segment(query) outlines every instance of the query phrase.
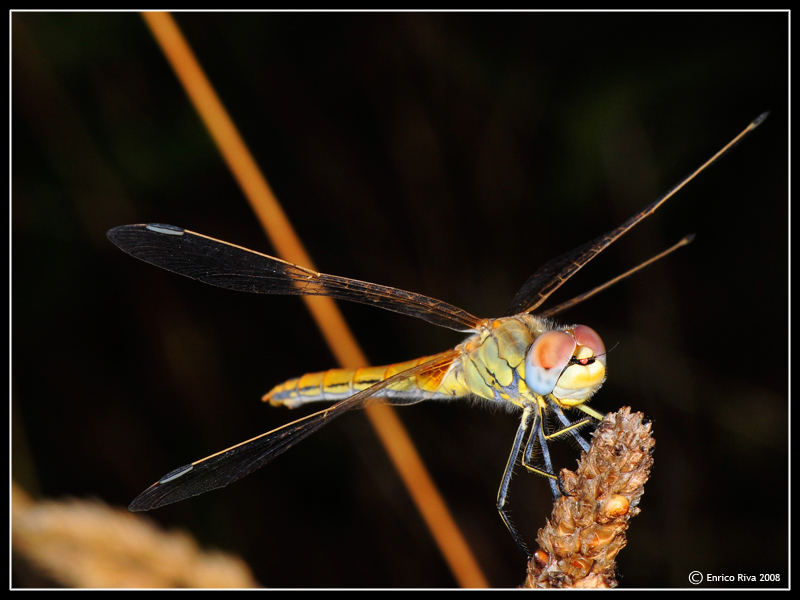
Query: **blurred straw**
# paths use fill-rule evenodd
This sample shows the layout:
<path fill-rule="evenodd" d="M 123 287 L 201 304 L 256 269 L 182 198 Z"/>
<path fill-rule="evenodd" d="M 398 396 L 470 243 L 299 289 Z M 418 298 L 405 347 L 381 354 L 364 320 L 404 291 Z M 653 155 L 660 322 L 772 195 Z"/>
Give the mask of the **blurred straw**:
<path fill-rule="evenodd" d="M 272 191 L 171 15 L 163 12 L 144 12 L 143 17 L 182 84 L 247 198 L 280 257 L 284 259 L 314 269 L 313 265 Z M 391 407 L 375 406 L 367 409 L 366 413 L 441 551 L 459 585 L 470 588 L 488 587 L 488 583 L 418 454 L 410 438 Z M 344 367 L 358 367 L 367 365 L 367 360 L 348 328 L 334 301 L 326 297 L 302 297 L 340 365 Z"/>
<path fill-rule="evenodd" d="M 124 509 L 110 507 L 100 501 L 71 499 L 58 501 L 33 501 L 18 485 L 11 483 L 11 540 L 14 553 L 23 560 L 15 565 L 15 571 L 25 572 L 25 563 L 37 568 L 23 580 L 47 578 L 36 587 L 59 585 L 77 588 L 252 588 L 260 586 L 242 559 L 222 552 L 203 550 L 191 536 L 184 532 L 165 532 L 145 518 L 130 513 Z M 153 553 L 152 548 L 159 548 L 157 555 Z"/>

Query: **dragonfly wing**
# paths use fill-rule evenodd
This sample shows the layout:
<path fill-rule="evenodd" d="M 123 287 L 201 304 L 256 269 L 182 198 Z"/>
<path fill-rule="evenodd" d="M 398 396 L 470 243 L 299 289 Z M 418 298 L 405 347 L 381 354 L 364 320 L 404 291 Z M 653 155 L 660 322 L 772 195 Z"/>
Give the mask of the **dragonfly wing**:
<path fill-rule="evenodd" d="M 342 414 L 374 404 L 408 404 L 424 400 L 423 395 L 413 400 L 400 400 L 381 397 L 379 393 L 393 384 L 410 377 L 442 375 L 460 352 L 451 350 L 427 362 L 397 374 L 324 410 L 314 413 L 215 454 L 170 472 L 138 496 L 129 506 L 130 511 L 147 511 L 229 485 L 259 469 L 290 448 Z"/>
<path fill-rule="evenodd" d="M 630 218 L 617 228 L 594 240 L 549 262 L 530 277 L 516 294 L 505 316 L 532 312 L 537 308 L 557 289 L 581 268 L 612 243 L 644 219 L 652 214 L 664 203 L 710 165 L 735 146 L 742 138 L 753 130 L 767 117 L 768 113 L 764 113 L 753 121 L 740 133 L 706 162 L 662 196 Z"/>
<path fill-rule="evenodd" d="M 232 244 L 173 226 L 152 224 L 148 225 L 127 225 L 114 228 L 106 232 L 109 240 L 130 255 L 154 265 L 208 284 L 228 289 L 253 293 L 291 295 L 320 295 L 367 304 L 419 318 L 439 326 L 461 331 L 473 331 L 482 320 L 457 307 L 430 297 L 390 287 L 322 273 Z"/>
<path fill-rule="evenodd" d="M 532 312 L 542 304 L 547 298 L 576 272 L 631 227 L 636 223 L 632 223 L 625 230 L 618 233 L 619 228 L 593 241 L 552 260 L 539 269 L 527 280 L 516 294 L 504 316 L 508 316 Z"/>
<path fill-rule="evenodd" d="M 138 496 L 129 506 L 130 511 L 147 511 L 192 497 L 212 490 L 224 487 L 252 473 L 345 411 L 340 409 L 327 414 L 323 411 L 313 414 L 213 455 L 170 472 Z"/>

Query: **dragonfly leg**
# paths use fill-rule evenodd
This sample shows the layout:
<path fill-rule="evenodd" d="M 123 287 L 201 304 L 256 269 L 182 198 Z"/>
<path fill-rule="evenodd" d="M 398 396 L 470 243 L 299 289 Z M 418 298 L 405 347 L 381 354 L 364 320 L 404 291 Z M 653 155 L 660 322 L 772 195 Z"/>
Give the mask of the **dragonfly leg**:
<path fill-rule="evenodd" d="M 579 435 L 579 428 L 591 422 L 591 418 L 587 417 L 578 421 L 571 422 L 557 405 L 550 405 L 563 427 L 552 433 L 548 433 L 541 406 L 537 404 L 525 407 L 498 493 L 497 507 L 503 520 L 518 546 L 530 557 L 529 551 L 521 536 L 506 511 L 506 505 L 508 490 L 516 461 L 522 450 L 522 443 L 528 433 L 528 438 L 522 456 L 522 464 L 527 470 L 543 476 L 547 478 L 554 498 L 570 495 L 566 492 L 560 476 L 554 473 L 548 442 L 552 439 L 568 434 L 572 435 L 586 452 L 590 444 Z M 533 454 L 537 441 L 541 449 L 543 468 L 532 463 Z"/>
<path fill-rule="evenodd" d="M 534 415 L 533 406 L 525 406 L 519 427 L 516 434 L 512 448 L 502 479 L 497 498 L 497 507 L 501 517 L 511 534 L 514 540 L 526 556 L 530 557 L 530 552 L 506 511 L 506 503 L 509 485 L 513 473 L 513 469 L 521 449 L 523 440 L 532 423 L 534 431 L 531 433 L 531 437 L 535 437 L 535 430 L 539 426 L 538 413 Z"/>
<path fill-rule="evenodd" d="M 547 443 L 548 437 L 545 430 L 546 425 L 543 418 L 541 407 L 538 407 L 538 411 L 535 423 L 539 425 L 534 427 L 528 440 L 522 462 L 523 466 L 530 471 L 546 477 L 548 479 L 554 499 L 558 498 L 562 487 L 560 479 L 553 472 L 552 462 L 549 451 L 549 447 Z M 544 465 L 543 469 L 532 464 L 532 456 L 537 440 L 541 449 Z"/>
<path fill-rule="evenodd" d="M 550 407 L 564 426 L 560 429 L 552 433 L 547 432 L 547 425 L 541 413 L 543 409 L 539 409 L 541 426 L 532 433 L 523 456 L 523 464 L 528 470 L 548 478 L 554 499 L 556 499 L 561 495 L 570 495 L 565 491 L 560 474 L 556 475 L 554 471 L 548 445 L 549 440 L 562 436 L 568 433 L 574 437 L 584 451 L 588 452 L 589 443 L 581 437 L 578 430 L 592 420 L 588 417 L 572 423 L 557 405 L 551 403 Z M 533 451 L 537 440 L 541 449 L 545 469 L 535 466 L 532 462 Z"/>
<path fill-rule="evenodd" d="M 592 421 L 588 417 L 574 423 L 569 420 L 560 407 L 551 402 L 551 408 L 559 420 L 564 425 L 563 429 L 551 435 L 551 437 L 556 437 L 567 432 L 571 434 L 585 452 L 589 452 L 590 444 L 580 435 L 579 428 Z"/>

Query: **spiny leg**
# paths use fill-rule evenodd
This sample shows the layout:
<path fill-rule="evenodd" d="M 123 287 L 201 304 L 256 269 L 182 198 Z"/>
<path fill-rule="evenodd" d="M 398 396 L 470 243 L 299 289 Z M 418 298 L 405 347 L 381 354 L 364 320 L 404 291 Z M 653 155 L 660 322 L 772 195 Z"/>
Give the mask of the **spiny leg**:
<path fill-rule="evenodd" d="M 551 403 L 549 407 L 565 427 L 551 433 L 546 432 L 547 425 L 543 413 L 543 408 L 539 406 L 539 418 L 541 425 L 536 432 L 532 432 L 527 444 L 522 463 L 528 470 L 548 478 L 554 499 L 556 499 L 561 495 L 568 495 L 564 488 L 560 475 L 556 475 L 553 468 L 549 450 L 549 440 L 562 436 L 568 433 L 574 437 L 587 453 L 590 444 L 579 435 L 579 428 L 592 421 L 589 417 L 571 423 L 557 404 Z M 541 449 L 545 470 L 532 464 L 532 457 L 537 438 Z"/>
<path fill-rule="evenodd" d="M 540 406 L 539 411 L 540 413 L 541 425 L 535 435 L 531 434 L 523 460 L 523 465 L 530 470 L 546 476 L 550 485 L 554 500 L 557 499 L 563 492 L 563 487 L 559 476 L 555 475 L 549 450 L 549 446 L 547 442 L 549 438 L 546 432 L 546 423 Z M 532 455 L 537 437 L 538 439 L 545 467 L 544 471 L 530 466 Z"/>
<path fill-rule="evenodd" d="M 530 553 L 521 536 L 507 514 L 505 508 L 510 480 L 513 474 L 513 469 L 522 446 L 522 442 L 533 421 L 533 429 L 531 433 L 531 437 L 535 437 L 536 430 L 539 429 L 541 424 L 538 412 L 534 414 L 532 406 L 525 406 L 522 417 L 502 479 L 497 498 L 497 507 L 501 517 L 511 534 L 514 540 L 526 556 L 530 557 Z"/>
<path fill-rule="evenodd" d="M 565 428 L 560 431 L 568 431 L 578 443 L 585 453 L 589 451 L 590 445 L 579 433 L 578 429 L 584 425 L 592 421 L 588 417 L 574 423 L 569 420 L 560 407 L 552 403 L 550 404 L 551 408 Z M 560 432 L 555 432 L 554 436 L 560 435 Z"/>
<path fill-rule="evenodd" d="M 525 407 L 498 493 L 497 502 L 498 511 L 516 543 L 526 555 L 530 556 L 529 550 L 505 509 L 510 481 L 513 474 L 513 468 L 520 453 L 525 435 L 529 434 L 521 462 L 526 469 L 547 478 L 550 484 L 553 497 L 557 498 L 561 495 L 568 495 L 564 489 L 560 476 L 555 475 L 549 450 L 548 441 L 568 433 L 574 437 L 584 450 L 588 451 L 589 445 L 578 433 L 578 429 L 592 420 L 588 417 L 572 423 L 557 406 L 551 405 L 564 427 L 552 433 L 547 434 L 542 405 L 537 404 Z M 544 470 L 530 463 L 537 440 L 541 449 L 544 463 Z"/>

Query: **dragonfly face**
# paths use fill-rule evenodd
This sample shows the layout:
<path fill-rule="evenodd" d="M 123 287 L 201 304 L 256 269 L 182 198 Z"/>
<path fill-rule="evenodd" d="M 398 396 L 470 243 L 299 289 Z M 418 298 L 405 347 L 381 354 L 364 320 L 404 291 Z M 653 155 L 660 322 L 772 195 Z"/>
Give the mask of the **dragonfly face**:
<path fill-rule="evenodd" d="M 589 399 L 601 386 L 606 377 L 606 363 L 605 348 L 601 338 L 594 330 L 584 325 L 578 325 L 571 329 L 548 331 L 539 336 L 530 347 L 527 356 L 525 370 L 525 379 L 528 386 L 533 392 L 542 396 L 552 394 L 560 404 L 571 407 L 581 404 Z"/>
<path fill-rule="evenodd" d="M 505 512 L 507 489 L 517 458 L 522 454 L 525 468 L 549 478 L 554 495 L 559 495 L 559 484 L 550 460 L 546 441 L 565 434 L 573 435 L 585 451 L 590 446 L 578 433 L 578 428 L 603 416 L 585 403 L 599 389 L 606 377 L 606 351 L 600 336 L 586 325 L 555 329 L 547 318 L 571 306 L 608 285 L 534 316 L 534 312 L 554 291 L 605 248 L 659 208 L 670 197 L 765 119 L 763 114 L 688 178 L 612 231 L 546 264 L 531 276 L 515 296 L 504 318 L 482 319 L 448 303 L 408 291 L 317 272 L 301 266 L 170 225 L 128 225 L 109 230 L 109 240 L 132 256 L 170 271 L 222 288 L 261 294 L 320 295 L 367 304 L 418 318 L 440 326 L 471 334 L 463 343 L 446 352 L 389 366 L 352 370 L 336 369 L 291 380 L 273 389 L 263 399 L 290 407 L 314 401 L 339 400 L 334 405 L 168 473 L 135 499 L 128 508 L 135 511 L 148 510 L 225 486 L 248 475 L 340 415 L 376 403 L 403 405 L 429 399 L 473 396 L 523 409 L 522 416 L 496 502 L 501 515 L 518 545 L 527 553 L 526 545 Z M 546 412 L 553 414 L 563 427 L 559 431 L 547 432 Z M 574 408 L 584 412 L 583 418 L 571 423 L 561 409 Z M 543 465 L 537 466 L 525 462 L 539 443 Z M 609 283 L 628 275 L 654 260 L 650 260 Z M 684 240 L 657 258 L 688 241 Z"/>

